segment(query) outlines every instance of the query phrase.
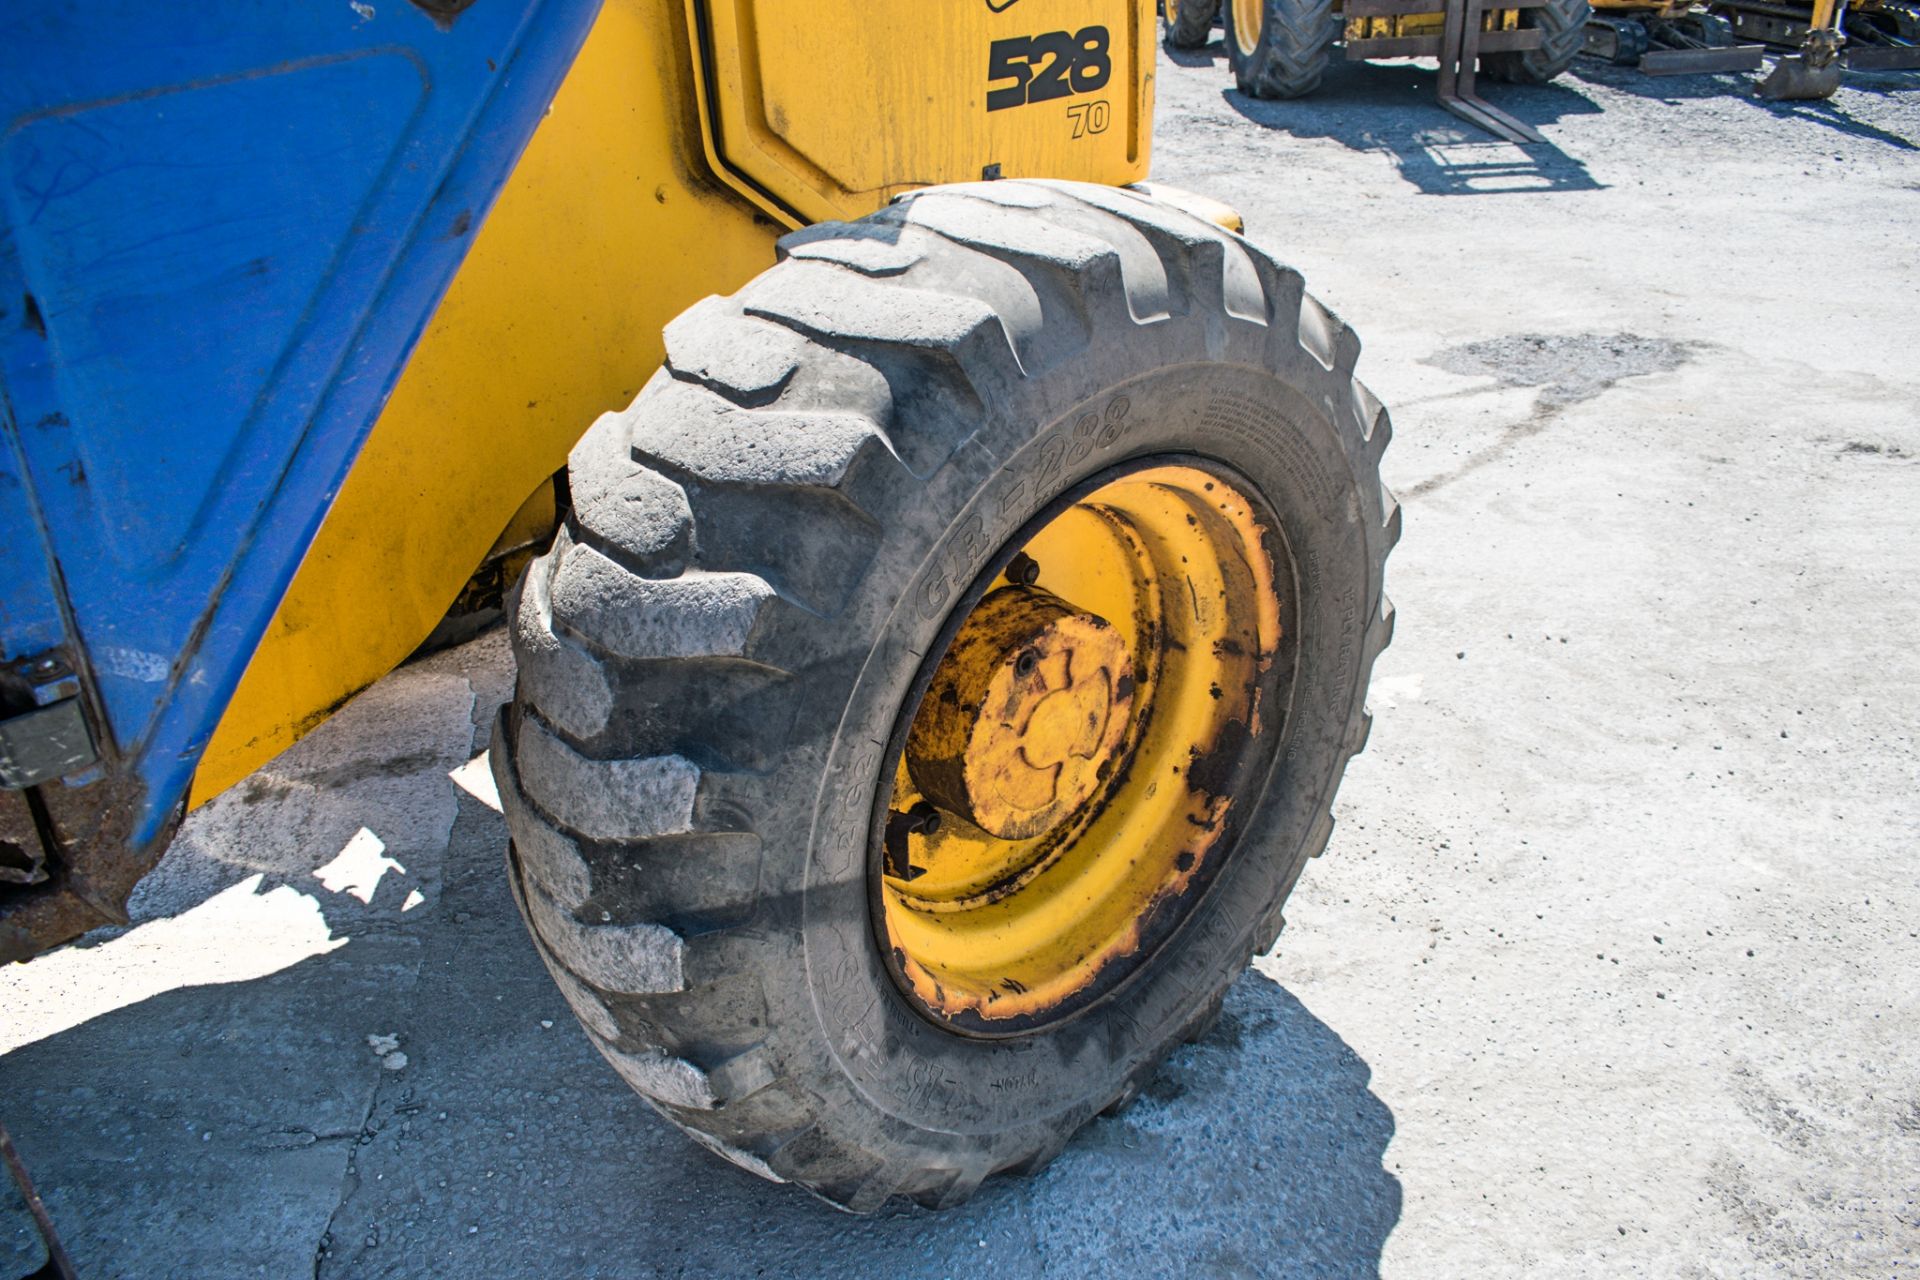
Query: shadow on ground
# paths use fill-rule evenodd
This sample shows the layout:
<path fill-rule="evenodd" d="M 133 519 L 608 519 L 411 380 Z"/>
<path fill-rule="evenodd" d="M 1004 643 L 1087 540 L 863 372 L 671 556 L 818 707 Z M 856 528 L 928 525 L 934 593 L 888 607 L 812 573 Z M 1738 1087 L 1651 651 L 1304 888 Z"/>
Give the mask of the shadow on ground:
<path fill-rule="evenodd" d="M 330 1276 L 1095 1276 L 1140 1274 L 1147 1256 L 1201 1276 L 1373 1275 L 1401 1207 L 1400 1182 L 1381 1163 L 1395 1126 L 1390 1111 L 1369 1091 L 1369 1067 L 1292 995 L 1256 972 L 1240 979 L 1210 1037 L 1173 1055 L 1128 1112 L 1096 1121 L 1037 1179 L 991 1181 L 971 1204 L 939 1215 L 902 1203 L 869 1218 L 844 1217 L 792 1188 L 762 1182 L 694 1146 L 631 1094 L 592 1049 L 538 962 L 506 892 L 499 816 L 446 778 L 469 746 L 463 725 L 487 718 L 465 682 L 411 668 L 411 692 L 379 707 L 388 741 L 414 739 L 396 758 L 398 773 L 341 764 L 344 715 L 315 735 L 337 763 L 286 761 L 236 805 L 219 840 L 208 820 L 194 849 L 228 852 L 202 876 L 176 866 L 167 926 L 209 902 L 295 902 L 320 915 L 323 942 L 268 972 L 216 976 L 79 1019 L 0 1058 L 8 1121 L 83 1275 Z M 418 824 L 451 807 L 444 853 L 390 848 L 397 863 L 365 891 L 330 892 L 315 881 L 359 822 L 391 843 L 404 814 Z M 0 1278 L 32 1271 L 41 1253 L 20 1205 L 0 1200 Z M 104 965 L 137 939 L 139 933 L 93 940 L 86 963 Z M 272 868 L 262 879 L 235 879 L 241 853 Z M 163 953 L 134 952 L 133 967 Z"/>
<path fill-rule="evenodd" d="M 1880 142 L 1902 151 L 1920 151 L 1920 143 L 1857 118 L 1848 108 L 1849 89 L 1880 93 L 1920 92 L 1920 72 L 1846 72 L 1841 91 L 1834 99 L 1813 101 L 1766 101 L 1755 96 L 1755 88 L 1765 73 L 1712 74 L 1654 77 L 1585 56 L 1576 60 L 1562 81 L 1593 84 L 1652 100 L 1670 103 L 1719 98 L 1780 118 L 1806 121 L 1848 136 Z"/>
<path fill-rule="evenodd" d="M 1581 163 L 1550 143 L 1521 146 L 1500 141 L 1448 115 L 1434 100 L 1437 70 L 1423 62 L 1349 63 L 1335 60 L 1317 92 L 1298 100 L 1273 101 L 1251 98 L 1230 87 L 1222 92 L 1230 108 L 1255 124 L 1303 138 L 1328 138 L 1355 150 L 1390 154 L 1403 177 L 1426 195 L 1467 195 L 1589 191 L 1603 188 Z M 1920 92 L 1920 72 L 1848 72 L 1837 99 L 1811 102 L 1765 102 L 1754 95 L 1760 75 L 1745 73 L 1656 77 L 1582 56 L 1565 75 L 1545 86 L 1506 85 L 1481 78 L 1479 93 L 1508 113 L 1537 128 L 1603 109 L 1582 89 L 1588 84 L 1668 103 L 1721 97 L 1757 112 L 1799 120 L 1905 151 L 1920 150 L 1920 140 L 1906 138 L 1860 118 L 1849 109 L 1847 90 L 1887 93 Z M 1227 68 L 1225 48 L 1219 39 L 1198 50 L 1166 49 L 1166 56 L 1179 66 Z"/>
<path fill-rule="evenodd" d="M 1335 61 L 1315 94 L 1300 99 L 1280 101 L 1255 99 L 1232 87 L 1222 92 L 1230 108 L 1256 124 L 1303 138 L 1328 138 L 1355 150 L 1391 154 L 1402 176 L 1425 194 L 1450 196 L 1589 191 L 1602 188 L 1582 164 L 1548 142 L 1521 146 L 1502 141 L 1446 113 L 1436 102 L 1437 69 L 1406 61 L 1372 64 Z M 1519 120 L 1540 128 L 1568 116 L 1596 113 L 1601 109 L 1583 94 L 1557 83 L 1541 86 L 1504 85 L 1480 79 L 1480 95 Z"/>

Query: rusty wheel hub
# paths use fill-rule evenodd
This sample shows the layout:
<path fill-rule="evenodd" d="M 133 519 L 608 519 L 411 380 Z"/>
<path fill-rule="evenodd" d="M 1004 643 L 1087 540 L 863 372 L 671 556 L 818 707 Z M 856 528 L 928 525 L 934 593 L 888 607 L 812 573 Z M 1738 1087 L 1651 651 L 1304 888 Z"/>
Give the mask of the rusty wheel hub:
<path fill-rule="evenodd" d="M 888 963 L 909 999 L 936 1022 L 976 1035 L 1013 1034 L 1063 1018 L 1099 999 L 1149 959 L 1188 914 L 1237 840 L 1241 788 L 1271 759 L 1283 611 L 1274 563 L 1283 553 L 1271 515 L 1230 475 L 1207 464 L 1141 464 L 1089 485 L 1039 520 L 948 631 L 916 702 L 903 712 L 875 860 L 874 903 Z"/>
<path fill-rule="evenodd" d="M 936 806 L 1001 839 L 1024 840 L 1044 834 L 1091 797 L 1110 772 L 1128 727 L 1135 683 L 1131 657 L 1120 633 L 1103 619 L 1079 611 L 1042 588 L 1016 584 L 992 593 L 970 615 L 936 672 L 907 739 L 907 766 L 924 796 Z"/>

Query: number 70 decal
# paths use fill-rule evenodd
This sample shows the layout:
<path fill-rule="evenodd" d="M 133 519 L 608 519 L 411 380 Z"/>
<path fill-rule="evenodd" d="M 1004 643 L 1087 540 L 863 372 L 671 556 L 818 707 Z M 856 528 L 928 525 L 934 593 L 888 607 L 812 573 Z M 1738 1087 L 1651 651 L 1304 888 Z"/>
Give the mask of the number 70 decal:
<path fill-rule="evenodd" d="M 1110 121 L 1110 104 L 1103 99 L 1089 103 L 1071 104 L 1065 109 L 1072 124 L 1072 138 L 1080 138 L 1089 134 L 1099 134 L 1106 130 Z"/>
<path fill-rule="evenodd" d="M 1012 85 L 988 90 L 985 106 L 989 112 L 1094 92 L 1104 87 L 1110 78 L 1109 31 L 1103 26 L 1089 26 L 1071 34 L 1063 31 L 993 41 L 989 49 L 988 83 L 1012 80 Z M 1088 131 L 1098 132 L 1105 127 L 1104 119 L 1097 129 L 1085 120 Z M 1075 136 L 1081 136 L 1081 121 L 1076 121 Z"/>

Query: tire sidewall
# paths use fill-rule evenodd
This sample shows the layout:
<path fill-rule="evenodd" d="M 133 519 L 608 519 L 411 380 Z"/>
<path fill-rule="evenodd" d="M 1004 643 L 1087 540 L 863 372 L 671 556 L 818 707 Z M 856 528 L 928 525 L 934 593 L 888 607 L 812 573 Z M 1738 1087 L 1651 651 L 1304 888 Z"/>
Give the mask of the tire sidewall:
<path fill-rule="evenodd" d="M 1342 379 L 1288 341 L 1281 368 L 1178 359 L 1153 368 L 1127 351 L 1009 389 L 977 444 L 927 486 L 917 520 L 891 542 L 868 582 L 907 586 L 848 612 L 872 619 L 867 650 L 824 758 L 806 828 L 801 879 L 800 955 L 786 997 L 806 1002 L 817 1034 L 816 1087 L 842 1087 L 909 1130 L 988 1135 L 1097 1109 L 1237 975 L 1254 949 L 1270 943 L 1278 910 L 1331 800 L 1360 710 L 1363 637 L 1378 595 L 1378 567 L 1361 512 L 1378 508 L 1378 495 L 1362 494 L 1349 448 L 1331 414 Z M 1294 569 L 1299 634 L 1287 713 L 1265 779 L 1243 796 L 1243 833 L 1207 892 L 1163 950 L 1111 996 L 1061 1025 L 1015 1039 L 969 1039 L 936 1026 L 909 1006 L 883 964 L 869 905 L 869 823 L 896 720 L 950 612 L 1015 535 L 1058 496 L 1117 464 L 1165 453 L 1213 460 L 1240 474 L 1275 510 Z"/>
<path fill-rule="evenodd" d="M 1299 15 L 1289 10 L 1298 6 L 1299 0 L 1261 0 L 1262 25 L 1259 38 L 1251 48 L 1242 49 L 1231 0 L 1222 0 L 1227 5 L 1225 42 L 1231 68 L 1241 91 L 1255 97 L 1297 97 L 1317 87 L 1330 51 L 1338 36 L 1340 24 L 1337 17 L 1329 11 L 1324 28 L 1307 64 L 1298 67 L 1290 66 L 1286 55 L 1274 46 L 1282 31 L 1299 32 Z M 1284 92 L 1275 90 L 1274 82 L 1311 70 L 1311 82 Z M 1317 71 L 1311 69 L 1314 58 L 1322 65 Z"/>
<path fill-rule="evenodd" d="M 1187 49 L 1202 48 L 1210 40 L 1212 22 L 1221 0 L 1167 0 L 1165 17 L 1167 40 L 1175 48 Z"/>

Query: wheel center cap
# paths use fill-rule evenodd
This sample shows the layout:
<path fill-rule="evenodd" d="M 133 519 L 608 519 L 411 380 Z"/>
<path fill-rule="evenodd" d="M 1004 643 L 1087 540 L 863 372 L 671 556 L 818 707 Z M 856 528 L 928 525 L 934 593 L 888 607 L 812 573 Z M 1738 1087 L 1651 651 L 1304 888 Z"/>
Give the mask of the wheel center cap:
<path fill-rule="evenodd" d="M 1091 797 L 1108 776 L 1127 731 L 1134 690 L 1133 664 L 1123 637 L 1104 620 L 1081 612 L 1040 587 L 1012 586 L 988 595 L 964 624 L 936 672 L 907 738 L 907 764 L 916 785 L 935 805 L 1002 839 L 1028 839 L 1045 833 Z"/>

